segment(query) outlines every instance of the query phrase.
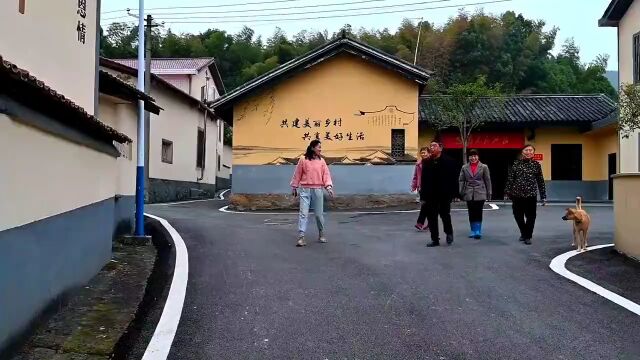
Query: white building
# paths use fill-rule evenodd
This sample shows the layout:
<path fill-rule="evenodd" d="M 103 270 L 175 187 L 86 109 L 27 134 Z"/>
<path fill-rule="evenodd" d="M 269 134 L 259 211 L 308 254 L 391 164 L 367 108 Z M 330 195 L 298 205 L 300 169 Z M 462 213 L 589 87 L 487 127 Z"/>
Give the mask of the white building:
<path fill-rule="evenodd" d="M 148 110 L 158 113 L 159 109 L 149 97 L 120 81 L 97 70 L 97 21 L 99 12 L 96 0 L 78 1 L 0 1 L 0 148 L 0 239 L 3 249 L 0 254 L 0 359 L 4 349 L 18 338 L 43 309 L 54 303 L 67 291 L 84 284 L 94 276 L 110 258 L 113 238 L 131 229 L 134 214 L 133 197 L 136 178 L 128 173 L 135 168 L 135 158 L 121 156 L 136 143 L 135 130 L 137 100 L 144 100 Z M 100 110 L 105 113 L 105 119 L 98 119 Z"/>
<path fill-rule="evenodd" d="M 213 197 L 217 190 L 229 188 L 229 177 L 222 164 L 224 136 L 224 123 L 204 103 L 200 97 L 205 95 L 215 97 L 225 90 L 213 59 L 163 59 L 152 61 L 152 70 L 150 94 L 163 110 L 160 114 L 151 116 L 149 130 L 147 201 L 151 203 L 175 201 L 201 197 Z M 137 80 L 137 61 L 124 59 L 114 60 L 102 58 L 100 62 L 101 69 L 131 84 L 135 84 Z"/>
<path fill-rule="evenodd" d="M 627 138 L 619 137 L 619 174 L 614 176 L 614 205 L 615 227 L 615 246 L 621 252 L 640 260 L 640 223 L 637 219 L 640 212 L 640 133 L 637 131 Z M 635 84 L 640 86 L 640 0 L 612 0 L 599 21 L 599 25 L 603 27 L 616 27 L 618 31 L 618 65 L 620 85 L 625 84 Z"/>

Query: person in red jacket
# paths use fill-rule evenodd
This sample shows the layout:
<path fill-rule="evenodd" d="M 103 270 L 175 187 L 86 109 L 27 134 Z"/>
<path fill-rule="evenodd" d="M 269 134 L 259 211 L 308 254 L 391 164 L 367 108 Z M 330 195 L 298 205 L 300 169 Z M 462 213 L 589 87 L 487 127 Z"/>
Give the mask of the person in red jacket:
<path fill-rule="evenodd" d="M 324 234 L 324 219 L 323 215 L 324 209 L 324 194 L 323 190 L 326 189 L 330 196 L 334 196 L 332 180 L 329 169 L 325 161 L 321 156 L 322 148 L 320 140 L 313 140 L 307 148 L 304 157 L 300 158 L 297 165 L 292 179 L 290 184 L 292 188 L 292 194 L 300 199 L 300 203 L 297 247 L 306 246 L 305 237 L 311 202 L 313 201 L 313 207 L 317 225 L 319 232 L 319 242 L 323 243 L 327 242 Z"/>
<path fill-rule="evenodd" d="M 411 188 L 411 192 L 420 192 L 421 185 L 422 167 L 425 160 L 429 159 L 430 153 L 429 147 L 424 146 L 420 150 L 420 157 L 417 161 L 414 171 Z M 419 230 L 428 230 L 428 224 L 424 224 L 427 216 L 426 203 L 421 201 L 421 206 L 417 222 L 415 228 Z"/>

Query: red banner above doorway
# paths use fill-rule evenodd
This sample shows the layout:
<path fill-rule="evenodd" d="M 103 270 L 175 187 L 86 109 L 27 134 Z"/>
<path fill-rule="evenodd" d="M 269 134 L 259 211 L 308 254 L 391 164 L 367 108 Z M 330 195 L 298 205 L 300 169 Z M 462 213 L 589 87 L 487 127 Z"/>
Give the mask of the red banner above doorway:
<path fill-rule="evenodd" d="M 523 147 L 525 142 L 524 135 L 522 132 L 479 132 L 471 135 L 469 141 L 468 148 L 487 149 L 518 149 Z M 462 148 L 463 146 L 460 135 L 456 133 L 443 133 L 441 136 L 441 140 L 445 148 L 451 149 L 454 148 Z"/>

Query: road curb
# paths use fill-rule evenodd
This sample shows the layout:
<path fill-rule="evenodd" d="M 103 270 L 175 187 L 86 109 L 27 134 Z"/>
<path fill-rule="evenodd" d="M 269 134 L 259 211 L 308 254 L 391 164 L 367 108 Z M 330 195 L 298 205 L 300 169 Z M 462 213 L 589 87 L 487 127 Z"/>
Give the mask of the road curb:
<path fill-rule="evenodd" d="M 552 260 L 549 266 L 553 271 L 562 276 L 599 295 L 636 314 L 636 315 L 640 315 L 640 305 L 633 302 L 621 296 L 598 285 L 593 282 L 575 274 L 566 269 L 566 264 L 567 260 L 582 253 L 575 250 L 573 250 L 557 256 Z M 615 244 L 606 244 L 604 245 L 600 245 L 588 247 L 585 251 L 590 251 L 613 246 Z"/>

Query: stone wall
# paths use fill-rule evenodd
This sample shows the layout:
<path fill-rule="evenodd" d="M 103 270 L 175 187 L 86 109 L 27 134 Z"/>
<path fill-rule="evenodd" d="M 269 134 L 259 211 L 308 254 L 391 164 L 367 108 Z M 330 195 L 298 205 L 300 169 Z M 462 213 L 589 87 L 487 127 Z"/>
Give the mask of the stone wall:
<path fill-rule="evenodd" d="M 389 194 L 387 195 L 352 195 L 338 196 L 332 199 L 325 196 L 325 208 L 329 210 L 368 209 L 375 209 L 399 207 L 406 207 L 417 208 L 416 199 L 416 195 L 408 194 Z M 294 210 L 299 208 L 299 200 L 291 195 L 279 194 L 233 194 L 230 199 L 229 209 L 241 211 L 272 210 Z"/>
<path fill-rule="evenodd" d="M 147 203 L 160 203 L 180 201 L 195 199 L 200 199 L 213 198 L 216 193 L 216 185 L 212 184 L 192 182 L 149 178 L 149 188 L 147 192 Z"/>

